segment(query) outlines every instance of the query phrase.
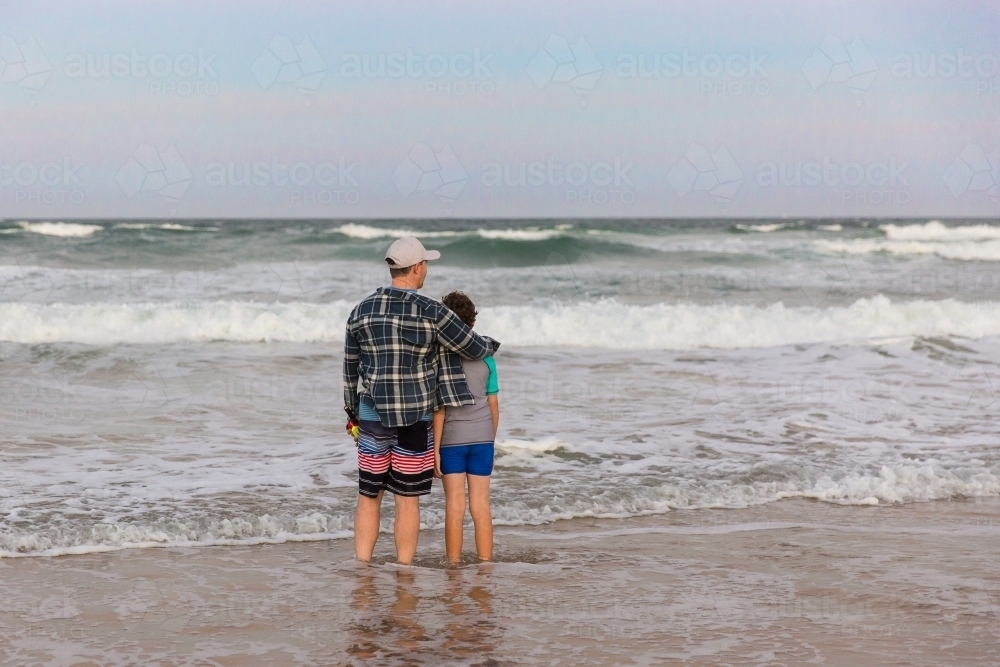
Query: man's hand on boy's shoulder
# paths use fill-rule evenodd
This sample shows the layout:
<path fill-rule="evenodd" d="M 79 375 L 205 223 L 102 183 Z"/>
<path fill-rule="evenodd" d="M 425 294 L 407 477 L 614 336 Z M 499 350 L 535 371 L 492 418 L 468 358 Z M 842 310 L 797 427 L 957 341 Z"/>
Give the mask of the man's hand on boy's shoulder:
<path fill-rule="evenodd" d="M 482 338 L 486 341 L 488 345 L 491 349 L 491 354 L 497 352 L 501 344 L 500 342 L 490 336 L 482 335 Z"/>

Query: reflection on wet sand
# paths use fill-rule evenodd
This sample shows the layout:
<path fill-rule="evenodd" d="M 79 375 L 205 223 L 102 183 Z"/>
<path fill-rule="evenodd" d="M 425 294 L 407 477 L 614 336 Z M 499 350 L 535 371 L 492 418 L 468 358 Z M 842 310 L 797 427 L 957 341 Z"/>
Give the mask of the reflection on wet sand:
<path fill-rule="evenodd" d="M 376 641 L 380 633 L 378 628 L 372 626 L 371 620 L 375 618 L 375 602 L 377 598 L 374 574 L 369 574 L 358 575 L 356 585 L 352 594 L 351 608 L 353 620 L 350 624 L 351 643 L 347 650 L 348 655 L 364 660 L 375 658 L 378 652 Z"/>
<path fill-rule="evenodd" d="M 490 665 L 501 664 L 493 657 L 503 634 L 493 612 L 492 563 L 469 568 L 430 569 L 387 565 L 360 565 L 351 601 L 350 644 L 346 652 L 359 664 L 417 665 L 456 661 L 465 664 Z"/>
<path fill-rule="evenodd" d="M 349 540 L 247 547 L 139 550 L 58 558 L 0 559 L 0 665 L 154 665 L 438 667 L 443 665 L 589 667 L 623 664 L 712 666 L 722 664 L 828 665 L 913 664 L 955 667 L 1000 666 L 1000 501 L 982 500 L 859 509 L 798 500 L 734 511 L 679 512 L 627 521 L 577 520 L 527 529 L 500 527 L 496 564 L 443 568 L 440 531 L 413 568 L 383 562 L 360 567 Z"/>
<path fill-rule="evenodd" d="M 445 641 L 444 646 L 448 653 L 458 658 L 468 658 L 480 656 L 485 660 L 490 660 L 497 646 L 500 634 L 493 612 L 492 595 L 488 584 L 493 565 L 488 563 L 479 565 L 471 586 L 466 583 L 464 570 L 447 569 L 447 584 L 444 599 L 450 617 L 446 625 Z"/>

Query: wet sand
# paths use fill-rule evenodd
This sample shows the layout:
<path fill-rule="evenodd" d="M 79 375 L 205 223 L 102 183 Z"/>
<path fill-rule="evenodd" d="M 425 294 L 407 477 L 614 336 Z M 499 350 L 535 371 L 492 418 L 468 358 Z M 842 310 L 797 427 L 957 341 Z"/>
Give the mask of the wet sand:
<path fill-rule="evenodd" d="M 391 535 L 382 535 L 371 567 L 355 564 L 350 540 L 243 547 L 163 548 L 48 558 L 0 559 L 4 595 L 0 610 L 0 663 L 7 665 L 533 665 L 804 665 L 1000 665 L 1000 501 L 992 499 L 878 507 L 845 507 L 794 499 L 751 509 L 683 511 L 631 520 L 573 520 L 542 527 L 497 528 L 498 563 L 450 569 L 442 567 L 442 534 L 425 530 L 416 567 L 391 565 Z"/>

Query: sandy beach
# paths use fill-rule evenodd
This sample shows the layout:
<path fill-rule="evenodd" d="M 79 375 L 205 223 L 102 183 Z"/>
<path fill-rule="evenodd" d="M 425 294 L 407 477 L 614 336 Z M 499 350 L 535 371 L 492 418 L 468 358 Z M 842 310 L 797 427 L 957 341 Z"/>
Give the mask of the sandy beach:
<path fill-rule="evenodd" d="M 416 567 L 392 565 L 390 535 L 382 535 L 373 566 L 354 563 L 350 539 L 260 546 L 142 549 L 73 556 L 0 559 L 5 591 L 0 619 L 0 662 L 11 665 L 442 665 L 610 665 L 614 664 L 795 665 L 996 665 L 1000 660 L 1000 502 L 992 500 L 946 501 L 890 507 L 844 507 L 798 499 L 749 509 L 684 511 L 627 520 L 576 519 L 540 528 L 499 528 L 497 563 L 444 569 L 441 531 L 424 531 Z"/>

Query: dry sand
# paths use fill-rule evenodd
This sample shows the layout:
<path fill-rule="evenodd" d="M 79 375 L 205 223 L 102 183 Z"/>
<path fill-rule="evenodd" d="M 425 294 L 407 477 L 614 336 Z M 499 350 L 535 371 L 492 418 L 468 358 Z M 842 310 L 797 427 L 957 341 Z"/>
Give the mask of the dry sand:
<path fill-rule="evenodd" d="M 785 501 L 751 509 L 690 511 L 632 520 L 573 520 L 542 527 L 498 528 L 498 563 L 449 570 L 441 566 L 442 534 L 428 530 L 422 535 L 421 560 L 412 569 L 391 564 L 391 535 L 382 535 L 374 566 L 355 564 L 350 540 L 249 547 L 164 548 L 49 558 L 0 559 L 4 592 L 0 615 L 0 662 L 4 665 L 540 665 L 958 665 L 1000 665 L 1000 502 L 994 499 L 887 507 L 842 507 L 808 501 Z"/>

